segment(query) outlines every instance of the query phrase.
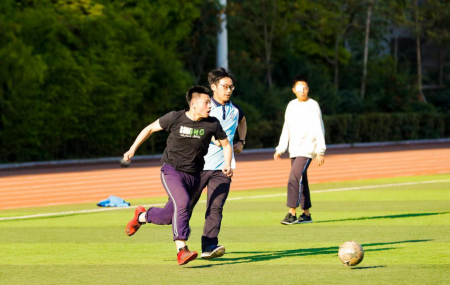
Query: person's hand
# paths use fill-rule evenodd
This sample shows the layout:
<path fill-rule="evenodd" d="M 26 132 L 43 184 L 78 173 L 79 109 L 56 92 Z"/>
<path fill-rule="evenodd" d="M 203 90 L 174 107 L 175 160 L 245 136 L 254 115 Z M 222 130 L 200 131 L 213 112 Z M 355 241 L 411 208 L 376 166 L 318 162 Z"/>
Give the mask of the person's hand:
<path fill-rule="evenodd" d="M 274 155 L 274 160 L 280 160 L 281 158 L 281 153 L 277 152 L 275 152 Z"/>
<path fill-rule="evenodd" d="M 124 161 L 130 161 L 133 156 L 134 156 L 135 152 L 136 151 L 134 151 L 130 149 L 130 150 L 125 153 L 123 157 Z"/>
<path fill-rule="evenodd" d="M 238 142 L 235 144 L 234 145 L 234 152 L 237 153 L 241 153 L 244 147 L 245 146 L 241 143 L 243 142 L 238 141 L 240 142 Z"/>
<path fill-rule="evenodd" d="M 324 164 L 325 160 L 323 155 L 317 155 L 316 159 L 317 161 L 318 166 L 320 166 Z"/>
<path fill-rule="evenodd" d="M 225 166 L 222 171 L 226 176 L 231 177 L 233 176 L 233 172 L 230 166 Z"/>

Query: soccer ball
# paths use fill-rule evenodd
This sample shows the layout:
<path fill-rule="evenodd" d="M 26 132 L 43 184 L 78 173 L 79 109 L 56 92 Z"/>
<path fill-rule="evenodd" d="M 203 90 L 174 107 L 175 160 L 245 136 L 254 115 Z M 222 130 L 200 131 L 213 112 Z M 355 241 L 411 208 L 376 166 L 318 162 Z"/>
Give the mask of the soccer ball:
<path fill-rule="evenodd" d="M 128 167 L 129 166 L 131 162 L 130 161 L 126 161 L 122 158 L 120 161 L 121 168 L 122 167 Z"/>
<path fill-rule="evenodd" d="M 347 241 L 340 246 L 339 249 L 338 255 L 341 262 L 347 266 L 354 266 L 358 264 L 363 260 L 364 256 L 364 251 L 361 245 L 354 241 Z"/>

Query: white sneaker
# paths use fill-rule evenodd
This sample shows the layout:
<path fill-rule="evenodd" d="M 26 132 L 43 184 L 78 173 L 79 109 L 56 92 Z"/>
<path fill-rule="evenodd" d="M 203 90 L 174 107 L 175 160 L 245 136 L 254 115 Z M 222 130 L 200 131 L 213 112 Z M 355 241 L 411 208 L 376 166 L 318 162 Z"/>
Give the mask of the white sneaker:
<path fill-rule="evenodd" d="M 221 245 L 215 246 L 217 245 L 213 245 L 206 248 L 205 251 L 202 252 L 201 257 L 202 259 L 206 259 L 208 260 L 220 257 L 224 255 L 225 253 L 225 247 Z"/>

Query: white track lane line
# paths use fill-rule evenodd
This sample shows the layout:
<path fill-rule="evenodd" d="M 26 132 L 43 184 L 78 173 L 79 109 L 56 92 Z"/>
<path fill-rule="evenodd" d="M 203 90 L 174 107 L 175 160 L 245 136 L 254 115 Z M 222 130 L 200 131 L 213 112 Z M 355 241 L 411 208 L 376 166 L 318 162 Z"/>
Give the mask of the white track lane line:
<path fill-rule="evenodd" d="M 330 189 L 324 190 L 310 191 L 313 193 L 323 193 L 345 191 L 351 191 L 358 190 L 371 189 L 385 187 L 416 185 L 424 184 L 441 183 L 450 182 L 450 178 L 445 180 L 437 180 L 416 182 L 396 183 L 365 186 L 354 187 L 340 188 Z M 69 215 L 81 214 L 101 212 L 107 211 L 118 210 L 130 209 L 134 207 L 120 207 L 118 208 L 107 208 L 87 210 L 75 211 L 52 213 L 41 214 L 22 216 L 0 218 L 0 221 L 16 220 L 46 217 L 62 216 Z M 283 194 L 274 194 L 257 196 L 241 197 L 236 197 L 228 198 L 227 201 L 234 200 L 256 199 L 273 197 L 286 196 L 284 192 Z M 149 205 L 142 205 L 145 207 L 164 206 L 166 204 L 151 204 Z M 200 203 L 204 203 L 207 201 L 200 201 Z"/>

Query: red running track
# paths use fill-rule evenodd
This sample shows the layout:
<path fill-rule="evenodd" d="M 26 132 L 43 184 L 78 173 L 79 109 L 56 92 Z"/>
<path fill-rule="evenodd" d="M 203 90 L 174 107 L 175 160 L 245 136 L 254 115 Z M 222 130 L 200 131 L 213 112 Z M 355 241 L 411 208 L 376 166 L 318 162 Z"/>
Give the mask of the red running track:
<path fill-rule="evenodd" d="M 83 203 L 95 203 L 106 198 L 110 195 L 116 195 L 126 200 L 129 199 L 162 196 L 166 195 L 159 178 L 161 162 L 153 160 L 144 162 L 135 162 L 128 168 L 120 168 L 118 163 L 81 165 L 12 170 L 0 170 L 0 210 L 55 205 Z M 341 149 L 335 149 L 327 151 L 325 164 L 319 168 L 314 161 L 308 171 L 308 180 L 312 183 L 347 181 L 363 179 L 450 173 L 450 143 L 439 144 Z M 232 185 L 232 191 L 286 186 L 290 168 L 290 161 L 286 156 L 280 161 L 274 161 L 271 153 L 262 153 L 258 154 L 237 154 L 237 168 L 234 175 Z"/>

